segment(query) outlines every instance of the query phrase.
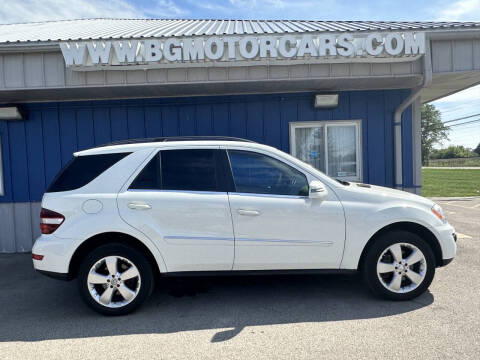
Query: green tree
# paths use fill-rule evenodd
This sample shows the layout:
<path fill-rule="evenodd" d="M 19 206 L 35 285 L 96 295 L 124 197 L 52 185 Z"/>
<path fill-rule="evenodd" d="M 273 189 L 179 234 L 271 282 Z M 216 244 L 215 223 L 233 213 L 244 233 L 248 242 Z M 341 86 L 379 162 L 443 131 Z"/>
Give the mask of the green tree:
<path fill-rule="evenodd" d="M 421 113 L 421 127 L 422 163 L 423 165 L 427 165 L 434 145 L 439 143 L 443 140 L 448 139 L 448 135 L 449 127 L 444 125 L 441 119 L 440 111 L 436 109 L 434 105 L 427 104 L 422 106 Z"/>
<path fill-rule="evenodd" d="M 478 155 L 476 156 L 480 156 L 480 142 L 474 150 L 473 151 Z"/>
<path fill-rule="evenodd" d="M 459 145 L 450 145 L 449 147 L 441 149 L 432 149 L 430 155 L 430 159 L 447 159 L 462 158 L 466 158 L 475 156 L 475 153 L 469 148 Z"/>

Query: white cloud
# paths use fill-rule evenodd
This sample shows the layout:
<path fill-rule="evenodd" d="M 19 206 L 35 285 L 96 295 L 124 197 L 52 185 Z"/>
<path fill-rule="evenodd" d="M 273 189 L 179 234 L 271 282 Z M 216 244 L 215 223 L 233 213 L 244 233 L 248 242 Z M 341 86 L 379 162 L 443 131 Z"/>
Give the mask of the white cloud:
<path fill-rule="evenodd" d="M 9 0 L 3 0 L 0 9 L 0 23 L 8 23 L 29 22 L 68 19 L 104 17 L 122 17 L 126 18 L 137 17 L 144 17 L 141 12 L 125 0 L 112 0 L 106 1 L 84 0 L 27 0 L 23 1 Z"/>
<path fill-rule="evenodd" d="M 284 7 L 289 4 L 285 1 L 283 0 L 265 0 L 261 1 L 255 0 L 230 0 L 230 3 L 235 6 L 240 7 L 248 7 L 252 8 L 261 7 L 265 9 L 269 6 L 276 8 L 284 8 Z"/>
<path fill-rule="evenodd" d="M 146 8 L 142 8 L 143 13 L 150 17 L 167 18 L 171 18 L 188 15 L 190 12 L 186 9 L 179 6 L 175 4 L 174 0 L 156 0 L 153 5 Z"/>
<path fill-rule="evenodd" d="M 431 103 L 441 111 L 442 121 L 448 121 L 458 119 L 464 117 L 480 114 L 480 85 L 478 85 L 435 101 Z M 462 145 L 472 148 L 476 146 L 480 140 L 480 124 L 476 123 L 460 126 L 454 126 L 450 128 L 449 141 L 445 141 L 442 145 L 443 147 L 451 145 Z M 478 116 L 454 122 L 457 124 L 478 118 Z"/>
<path fill-rule="evenodd" d="M 457 0 L 447 3 L 449 4 L 438 9 L 438 13 L 437 20 L 444 21 L 476 21 L 480 20 L 480 0 Z"/>
<path fill-rule="evenodd" d="M 330 0 L 297 0 L 293 1 L 283 0 L 229 0 L 227 9 L 223 13 L 224 16 L 232 16 L 236 18 L 241 17 L 249 19 L 288 19 L 303 20 L 312 19 L 317 20 L 322 19 L 324 20 L 338 18 L 342 15 L 351 20 L 352 14 L 357 17 L 371 18 L 373 13 L 375 13 L 370 5 L 357 9 L 352 13 L 350 4 L 346 1 Z"/>
<path fill-rule="evenodd" d="M 0 8 L 0 24 L 43 21 L 86 18 L 99 18 L 103 17 L 112 18 L 140 18 L 151 17 L 170 18 L 188 14 L 188 11 L 178 6 L 171 0 L 156 0 L 147 8 L 138 7 L 126 0 L 110 0 L 106 1 L 88 0 L 25 0 L 21 1 L 15 0 L 2 0 L 2 5 Z"/>
<path fill-rule="evenodd" d="M 447 104 L 454 104 L 458 105 L 462 103 L 466 103 L 466 104 L 474 102 L 480 105 L 480 85 L 475 86 L 456 93 L 440 99 L 432 103 L 436 105 Z"/>

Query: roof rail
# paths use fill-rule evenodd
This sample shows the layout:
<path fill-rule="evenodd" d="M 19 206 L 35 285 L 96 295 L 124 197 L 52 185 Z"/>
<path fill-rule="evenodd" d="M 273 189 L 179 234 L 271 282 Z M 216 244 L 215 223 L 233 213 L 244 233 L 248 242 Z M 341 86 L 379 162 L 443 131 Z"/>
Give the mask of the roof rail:
<path fill-rule="evenodd" d="M 108 146 L 120 145 L 133 144 L 145 143 L 156 142 L 163 142 L 186 141 L 232 141 L 247 142 L 254 143 L 254 141 L 249 140 L 241 138 L 222 136 L 175 136 L 171 137 L 162 137 L 146 138 L 142 138 L 122 140 L 116 141 L 94 147 L 96 148 Z"/>

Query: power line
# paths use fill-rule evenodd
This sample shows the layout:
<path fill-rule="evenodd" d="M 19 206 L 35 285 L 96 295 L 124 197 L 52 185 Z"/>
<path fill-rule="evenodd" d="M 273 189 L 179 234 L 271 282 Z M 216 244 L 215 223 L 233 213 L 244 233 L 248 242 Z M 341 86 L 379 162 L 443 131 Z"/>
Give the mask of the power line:
<path fill-rule="evenodd" d="M 480 119 L 477 119 L 473 120 L 465 122 L 458 124 L 449 125 L 448 127 L 452 128 L 451 127 L 459 126 L 471 123 L 475 123 L 480 122 Z"/>
<path fill-rule="evenodd" d="M 458 105 L 453 107 L 447 108 L 444 110 L 441 109 L 441 107 L 438 107 L 438 109 L 442 114 L 451 113 L 459 111 L 463 109 L 465 109 L 465 104 L 461 104 L 463 105 Z"/>
<path fill-rule="evenodd" d="M 469 124 L 463 127 L 459 127 L 451 130 L 453 132 L 457 134 L 467 134 L 467 133 L 472 136 L 475 136 L 477 132 L 476 130 L 480 130 L 479 124 L 475 123 L 473 124 Z M 467 130 L 472 130 L 471 132 L 467 132 Z M 477 133 L 480 135 L 480 132 Z"/>
<path fill-rule="evenodd" d="M 445 123 L 443 124 L 453 122 L 466 119 L 471 118 L 477 116 L 479 116 L 480 114 L 480 113 L 476 114 L 475 114 L 467 116 L 454 119 L 442 122 Z"/>

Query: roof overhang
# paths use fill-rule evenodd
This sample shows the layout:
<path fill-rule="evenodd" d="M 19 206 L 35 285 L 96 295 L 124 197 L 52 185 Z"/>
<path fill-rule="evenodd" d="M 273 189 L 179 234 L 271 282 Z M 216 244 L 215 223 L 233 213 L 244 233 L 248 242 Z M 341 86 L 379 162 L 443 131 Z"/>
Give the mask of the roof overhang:
<path fill-rule="evenodd" d="M 60 40 L 19 41 L 0 44 L 0 75 L 0 102 L 12 102 L 137 97 L 150 97 L 306 91 L 329 91 L 413 88 L 422 85 L 424 56 L 430 57 L 432 62 L 432 81 L 422 92 L 422 102 L 428 102 L 480 83 L 480 27 L 478 23 L 454 23 L 450 25 L 419 25 L 388 27 L 384 23 L 367 28 L 364 23 L 358 23 L 358 28 L 343 29 L 341 24 L 329 30 L 320 30 L 320 26 L 334 26 L 330 24 L 294 24 L 302 30 L 278 30 L 288 25 L 281 22 L 257 25 L 265 29 L 257 34 L 246 31 L 240 34 L 232 33 L 230 25 L 215 24 L 217 31 L 205 30 L 203 37 L 192 22 L 188 27 L 177 27 L 175 31 L 161 33 L 160 38 L 148 37 L 148 32 L 136 37 L 132 34 L 127 38 Z M 171 53 L 159 59 L 148 61 L 147 49 L 155 41 Z M 184 46 L 195 46 L 195 40 L 201 41 L 201 58 L 186 62 Z M 278 49 L 282 43 L 295 41 L 298 50 L 291 59 L 282 55 L 289 48 Z M 220 38 L 225 47 L 222 58 L 214 58 L 215 42 Z M 97 55 L 98 46 L 109 49 L 109 56 Z M 135 47 L 135 53 L 129 57 L 123 46 Z M 252 46 L 259 48 L 253 58 L 248 53 Z M 266 39 L 274 40 L 277 48 L 271 49 Z M 229 47 L 229 41 L 235 37 L 233 53 Z M 67 53 L 72 46 L 83 53 Z M 333 54 L 329 42 L 333 39 L 336 45 Z M 396 54 L 399 39 L 404 47 Z M 267 31 L 265 26 L 276 27 L 277 31 Z M 240 44 L 248 39 L 249 45 Z M 0 27 L 0 40 L 4 25 Z M 381 46 L 382 52 L 374 53 Z M 424 47 L 422 41 L 430 43 Z M 272 56 L 272 52 L 281 54 Z"/>

